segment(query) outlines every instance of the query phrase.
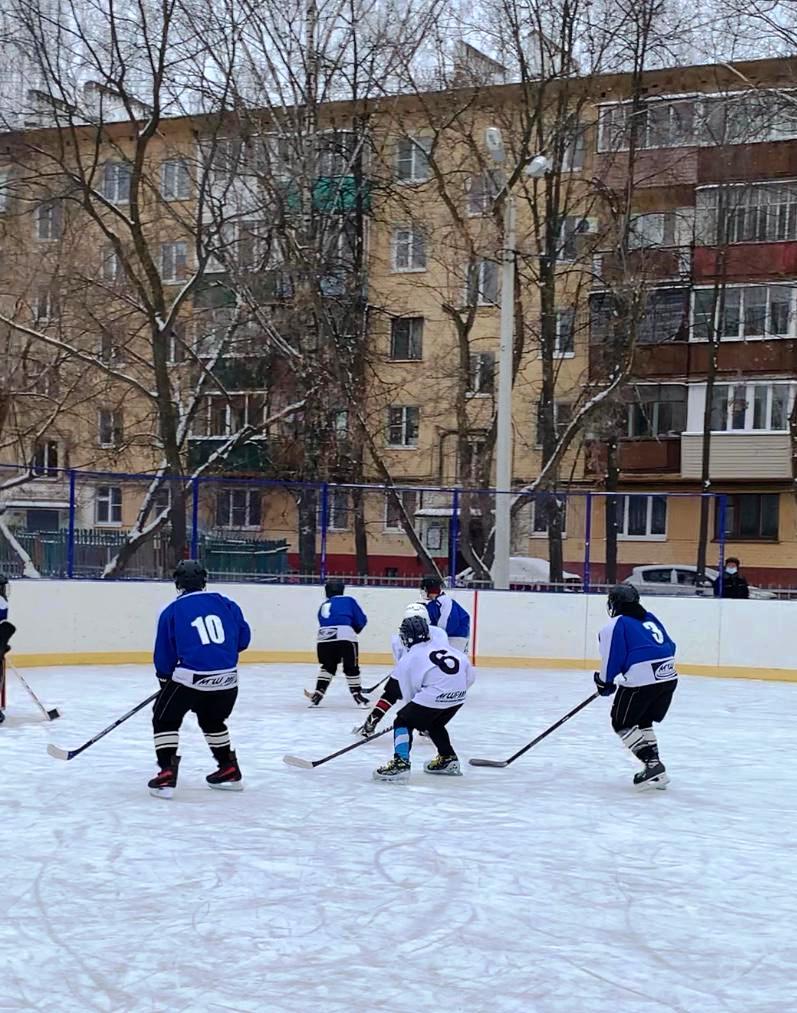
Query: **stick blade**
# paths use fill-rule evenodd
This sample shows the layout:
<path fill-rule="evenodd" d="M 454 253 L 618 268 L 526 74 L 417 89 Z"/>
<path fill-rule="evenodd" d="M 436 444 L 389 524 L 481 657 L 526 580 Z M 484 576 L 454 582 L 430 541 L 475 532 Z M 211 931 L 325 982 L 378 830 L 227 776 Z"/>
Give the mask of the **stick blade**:
<path fill-rule="evenodd" d="M 283 758 L 283 762 L 289 765 L 305 769 L 312 769 L 314 765 L 311 761 L 291 755 L 285 755 Z"/>
<path fill-rule="evenodd" d="M 70 752 L 59 747 L 53 744 L 48 744 L 47 749 L 48 754 L 53 757 L 62 760 L 69 760 L 71 757 Z"/>
<path fill-rule="evenodd" d="M 508 766 L 508 761 L 501 761 L 479 758 L 470 758 L 468 762 L 474 766 L 494 767 L 501 768 Z"/>

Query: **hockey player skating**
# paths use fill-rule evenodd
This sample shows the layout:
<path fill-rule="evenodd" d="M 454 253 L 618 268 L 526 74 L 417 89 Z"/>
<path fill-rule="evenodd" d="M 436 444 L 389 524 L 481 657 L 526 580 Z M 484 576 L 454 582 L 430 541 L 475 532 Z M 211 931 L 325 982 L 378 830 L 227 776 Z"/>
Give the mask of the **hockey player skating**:
<path fill-rule="evenodd" d="M 219 593 L 206 591 L 207 572 L 197 560 L 183 560 L 177 566 L 173 577 L 180 595 L 162 611 L 158 623 L 153 661 L 162 687 L 153 707 L 153 726 L 155 750 L 160 771 L 147 785 L 155 797 L 172 798 L 177 783 L 179 731 L 184 716 L 192 710 L 219 768 L 205 778 L 211 788 L 242 790 L 242 777 L 226 724 L 236 701 L 238 690 L 237 664 L 239 655 L 250 643 L 251 631 L 238 604 Z"/>
<path fill-rule="evenodd" d="M 318 625 L 317 655 L 320 668 L 315 689 L 311 696 L 311 707 L 319 706 L 339 665 L 342 665 L 353 700 L 357 706 L 368 706 L 369 701 L 362 693 L 360 669 L 358 662 L 358 635 L 367 625 L 367 617 L 355 599 L 344 594 L 345 586 L 341 580 L 329 580 L 325 586 L 326 599 L 318 610 Z"/>
<path fill-rule="evenodd" d="M 381 695 L 363 724 L 352 729 L 353 733 L 367 738 L 373 735 L 378 725 L 388 711 L 401 697 L 401 690 L 394 671 L 386 682 Z M 450 646 L 448 637 L 441 628 L 429 625 L 430 640 L 436 648 L 446 649 Z M 429 622 L 425 603 L 417 602 L 407 606 L 403 618 L 420 617 Z M 398 663 L 407 651 L 398 633 L 393 635 L 391 646 L 395 662 Z"/>
<path fill-rule="evenodd" d="M 374 771 L 374 780 L 389 782 L 409 780 L 411 766 L 410 757 L 413 731 L 427 731 L 437 750 L 437 756 L 423 766 L 429 774 L 456 776 L 461 774 L 458 758 L 452 746 L 446 726 L 465 701 L 467 691 L 474 681 L 475 675 L 467 657 L 454 647 L 439 648 L 431 641 L 430 628 L 426 619 L 417 615 L 402 620 L 399 635 L 406 651 L 397 664 L 394 674 L 405 702 L 394 719 L 394 757 L 390 762 Z"/>
<path fill-rule="evenodd" d="M 470 633 L 470 617 L 463 607 L 444 592 L 442 580 L 438 577 L 429 576 L 422 579 L 420 588 L 428 614 L 430 626 L 441 628 L 446 634 L 451 645 L 460 651 L 467 652 Z"/>
<path fill-rule="evenodd" d="M 10 649 L 9 643 L 11 636 L 16 630 L 8 620 L 9 609 L 8 600 L 8 579 L 4 576 L 0 576 L 0 725 L 5 721 L 5 716 L 2 708 L 5 702 L 6 672 L 5 656 Z"/>
<path fill-rule="evenodd" d="M 645 767 L 634 776 L 634 785 L 643 788 L 664 788 L 670 779 L 659 756 L 657 738 L 652 726 L 654 722 L 661 722 L 667 713 L 677 684 L 675 661 L 676 646 L 659 620 L 641 605 L 638 590 L 630 584 L 621 583 L 609 591 L 607 607 L 611 620 L 599 633 L 599 644 L 602 663 L 600 672 L 594 673 L 594 681 L 600 694 L 605 697 L 616 693 L 611 712 L 612 727 L 623 743 Z"/>

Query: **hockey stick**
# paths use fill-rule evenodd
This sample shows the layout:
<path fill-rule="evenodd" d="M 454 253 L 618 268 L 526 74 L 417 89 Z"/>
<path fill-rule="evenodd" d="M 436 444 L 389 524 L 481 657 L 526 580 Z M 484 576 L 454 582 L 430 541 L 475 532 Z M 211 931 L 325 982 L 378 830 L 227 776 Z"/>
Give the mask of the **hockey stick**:
<path fill-rule="evenodd" d="M 57 708 L 47 709 L 40 700 L 26 680 L 14 666 L 9 664 L 8 666 L 21 683 L 46 718 L 51 721 L 60 718 L 61 715 Z"/>
<path fill-rule="evenodd" d="M 66 750 L 49 743 L 46 749 L 50 756 L 63 760 L 70 760 L 88 748 L 113 730 L 143 708 L 156 699 L 160 691 L 158 690 L 92 738 L 76 749 L 72 750 Z"/>
<path fill-rule="evenodd" d="M 385 676 L 377 683 L 370 687 L 365 687 L 361 690 L 364 694 L 368 694 L 374 691 L 382 685 L 390 677 L 390 673 Z"/>
<path fill-rule="evenodd" d="M 291 755 L 284 755 L 283 760 L 286 764 L 306 769 L 312 769 L 337 757 L 361 746 L 393 730 L 392 725 L 387 728 L 368 737 L 355 742 L 318 760 L 312 761 Z"/>
<path fill-rule="evenodd" d="M 546 730 L 505 760 L 495 760 L 476 758 L 469 759 L 469 763 L 475 766 L 498 767 L 503 768 L 510 764 L 557 729 L 581 710 L 597 698 L 599 694 L 596 692 L 587 698 L 552 725 Z"/>

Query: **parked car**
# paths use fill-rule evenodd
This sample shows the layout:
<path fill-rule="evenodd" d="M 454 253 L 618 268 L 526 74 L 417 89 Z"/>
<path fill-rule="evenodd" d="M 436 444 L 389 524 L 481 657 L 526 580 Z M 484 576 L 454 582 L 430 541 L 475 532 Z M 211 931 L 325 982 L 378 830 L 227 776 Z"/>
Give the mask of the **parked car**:
<path fill-rule="evenodd" d="M 637 587 L 642 595 L 695 595 L 709 597 L 714 596 L 715 585 L 719 577 L 719 571 L 707 567 L 705 571 L 706 584 L 702 586 L 697 586 L 697 566 L 689 564 L 650 564 L 635 567 L 625 581 Z M 750 599 L 776 599 L 776 593 L 749 585 Z"/>
<path fill-rule="evenodd" d="M 534 557 L 511 556 L 510 561 L 510 589 L 515 590 L 548 590 L 552 587 L 561 588 L 561 584 L 551 585 L 549 563 L 546 559 Z M 582 590 L 582 580 L 579 575 L 568 571 L 563 571 L 563 577 L 565 589 L 578 591 Z M 457 585 L 465 587 L 482 586 L 482 582 L 475 581 L 473 570 L 469 568 L 457 575 Z"/>

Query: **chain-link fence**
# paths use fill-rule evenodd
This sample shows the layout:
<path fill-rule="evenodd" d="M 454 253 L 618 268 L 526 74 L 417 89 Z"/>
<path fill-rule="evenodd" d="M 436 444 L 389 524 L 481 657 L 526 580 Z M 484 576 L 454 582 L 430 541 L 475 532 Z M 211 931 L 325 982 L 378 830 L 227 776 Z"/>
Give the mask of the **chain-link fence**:
<path fill-rule="evenodd" d="M 314 583 L 336 575 L 355 585 L 416 586 L 422 575 L 437 572 L 452 586 L 491 587 L 495 546 L 495 491 L 474 489 L 297 482 L 221 477 L 180 478 L 52 468 L 26 471 L 14 466 L 0 466 L 0 569 L 4 574 L 69 578 L 166 578 L 179 558 L 200 558 L 214 579 Z M 787 568 L 794 542 L 785 537 L 794 508 L 787 493 L 779 510 L 779 494 L 699 494 L 655 490 L 612 493 L 578 489 L 511 494 L 509 585 L 518 590 L 598 591 L 615 580 L 630 579 L 645 593 L 708 595 L 723 592 L 723 565 L 726 555 L 740 555 L 757 597 L 775 588 L 779 596 L 796 584 L 797 570 Z M 701 565 L 697 547 L 705 546 Z"/>

